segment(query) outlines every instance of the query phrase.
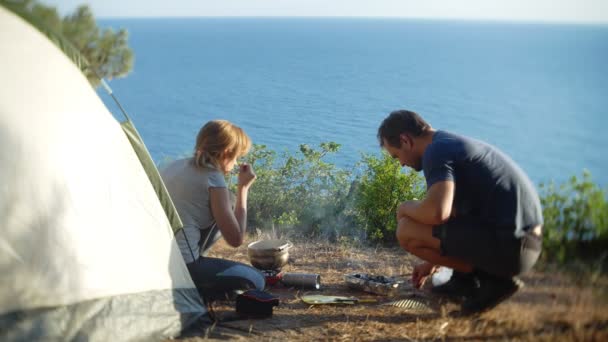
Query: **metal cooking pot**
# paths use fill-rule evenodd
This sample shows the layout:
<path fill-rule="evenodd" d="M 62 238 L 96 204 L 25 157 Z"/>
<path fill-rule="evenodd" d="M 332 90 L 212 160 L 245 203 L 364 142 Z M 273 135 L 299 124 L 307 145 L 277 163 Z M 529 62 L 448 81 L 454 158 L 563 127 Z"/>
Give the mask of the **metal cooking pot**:
<path fill-rule="evenodd" d="M 251 264 L 255 267 L 261 270 L 277 270 L 288 263 L 289 255 L 288 250 L 293 246 L 291 242 L 283 240 L 278 240 L 261 240 L 253 242 L 248 245 L 248 254 Z"/>

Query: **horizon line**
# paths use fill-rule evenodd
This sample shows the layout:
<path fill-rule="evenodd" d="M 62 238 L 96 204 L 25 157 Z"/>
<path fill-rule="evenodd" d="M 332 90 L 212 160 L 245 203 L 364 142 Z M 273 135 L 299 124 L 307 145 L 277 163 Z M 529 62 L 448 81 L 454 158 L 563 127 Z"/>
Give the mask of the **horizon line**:
<path fill-rule="evenodd" d="M 293 15 L 286 16 L 272 15 L 255 15 L 177 15 L 174 16 L 98 16 L 98 19 L 133 19 L 137 20 L 156 19 L 355 19 L 372 20 L 377 19 L 427 21 L 448 21 L 471 22 L 504 23 L 529 24 L 558 24 L 575 25 L 604 26 L 608 25 L 608 20 L 604 21 L 591 21 L 558 19 L 519 19 L 513 18 L 509 19 L 505 18 L 468 18 L 438 17 L 419 17 L 397 16 L 339 16 L 321 15 L 317 16 Z"/>

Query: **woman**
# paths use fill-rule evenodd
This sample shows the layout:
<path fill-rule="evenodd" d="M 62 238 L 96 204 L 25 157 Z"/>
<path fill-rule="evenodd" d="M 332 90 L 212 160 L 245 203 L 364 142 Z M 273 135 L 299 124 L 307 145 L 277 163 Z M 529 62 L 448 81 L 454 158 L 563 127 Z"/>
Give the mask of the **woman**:
<path fill-rule="evenodd" d="M 251 140 L 241 128 L 225 120 L 215 120 L 207 123 L 202 127 L 197 136 L 194 155 L 190 158 L 174 161 L 162 171 L 161 175 L 184 225 L 182 230 L 176 233 L 176 239 L 191 276 L 203 298 L 212 299 L 232 294 L 237 290 L 255 289 L 262 290 L 265 285 L 264 276 L 257 270 L 244 264 L 222 259 L 206 257 L 207 251 L 222 236 L 227 243 L 233 247 L 238 247 L 243 243 L 247 219 L 247 197 L 249 189 L 257 176 L 249 164 L 239 165 L 238 183 L 235 203 L 233 207 L 231 194 L 227 188 L 224 176 L 230 173 L 236 164 L 237 158 L 245 156 L 251 146 Z"/>

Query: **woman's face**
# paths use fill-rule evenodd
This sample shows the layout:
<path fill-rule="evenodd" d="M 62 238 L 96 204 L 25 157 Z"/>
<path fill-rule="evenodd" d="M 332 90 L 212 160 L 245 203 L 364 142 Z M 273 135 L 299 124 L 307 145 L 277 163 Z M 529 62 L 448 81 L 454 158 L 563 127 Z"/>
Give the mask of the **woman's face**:
<path fill-rule="evenodd" d="M 237 158 L 236 157 L 232 158 L 228 157 L 226 157 L 222 160 L 221 165 L 220 165 L 224 174 L 229 174 L 234 168 L 237 162 Z"/>

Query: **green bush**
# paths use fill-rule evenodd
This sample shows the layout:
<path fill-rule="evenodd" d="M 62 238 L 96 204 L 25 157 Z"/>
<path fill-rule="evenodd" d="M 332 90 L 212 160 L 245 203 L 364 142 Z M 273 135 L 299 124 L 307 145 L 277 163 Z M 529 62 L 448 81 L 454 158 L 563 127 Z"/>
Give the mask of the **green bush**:
<path fill-rule="evenodd" d="M 545 234 L 543 239 L 544 255 L 544 260 L 555 260 L 561 263 L 565 263 L 578 259 L 593 261 L 605 259 L 608 252 L 608 209 L 607 192 L 592 182 L 590 173 L 585 171 L 580 179 L 574 176 L 568 181 L 557 186 L 552 182 L 547 185 L 540 184 L 541 201 L 543 208 Z"/>
<path fill-rule="evenodd" d="M 403 172 L 401 166 L 387 154 L 383 152 L 380 156 L 364 154 L 358 164 L 358 172 L 354 173 L 340 168 L 323 160 L 327 155 L 338 152 L 340 145 L 332 142 L 325 142 L 314 148 L 303 144 L 297 153 L 284 152 L 280 155 L 263 145 L 255 145 L 250 153 L 242 160 L 252 164 L 258 177 L 249 195 L 249 226 L 278 237 L 286 235 L 320 236 L 335 241 L 367 241 L 390 243 L 395 241 L 397 206 L 403 201 L 423 198 L 425 194 L 424 178 L 414 171 Z M 584 172 L 582 178 L 573 177 L 563 184 L 540 184 L 540 194 L 544 218 L 543 259 L 563 263 L 584 262 L 601 266 L 608 258 L 608 205 L 607 192 L 592 182 L 590 173 Z M 236 187 L 235 174 L 228 178 L 232 188 Z M 166 164 L 168 159 L 160 163 Z"/>
<path fill-rule="evenodd" d="M 364 169 L 359 181 L 355 207 L 359 223 L 371 240 L 381 242 L 391 242 L 396 241 L 395 233 L 397 225 L 396 216 L 396 210 L 398 205 L 405 200 L 420 199 L 425 195 L 425 184 L 422 176 L 415 172 L 410 170 L 404 173 L 400 165 L 384 151 L 380 157 L 369 155 L 362 155 L 362 163 Z"/>
<path fill-rule="evenodd" d="M 272 230 L 277 237 L 289 231 L 309 236 L 322 234 L 335 236 L 348 220 L 347 207 L 351 173 L 323 160 L 326 155 L 337 152 L 341 146 L 333 142 L 324 142 L 316 149 L 306 145 L 301 145 L 298 153 L 284 152 L 278 159 L 277 152 L 267 149 L 266 145 L 254 145 L 253 150 L 242 160 L 252 165 L 258 177 L 249 194 L 248 208 L 250 225 L 263 231 Z"/>

